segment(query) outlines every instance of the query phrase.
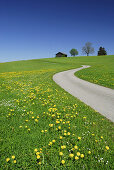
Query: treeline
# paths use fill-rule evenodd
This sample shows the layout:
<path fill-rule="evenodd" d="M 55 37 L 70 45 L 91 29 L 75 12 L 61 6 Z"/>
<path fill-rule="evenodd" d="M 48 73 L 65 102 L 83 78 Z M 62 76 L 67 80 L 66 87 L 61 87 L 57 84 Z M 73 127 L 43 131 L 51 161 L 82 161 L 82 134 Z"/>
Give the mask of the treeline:
<path fill-rule="evenodd" d="M 90 42 L 85 43 L 85 46 L 82 47 L 82 53 L 87 55 L 88 56 L 90 55 L 88 54 L 93 54 L 94 52 L 94 48 L 92 47 L 92 43 Z M 107 53 L 104 47 L 100 47 L 97 53 L 98 56 L 103 55 L 107 55 Z M 73 47 L 70 51 L 71 56 L 75 56 L 78 55 L 78 50 L 74 48 Z"/>

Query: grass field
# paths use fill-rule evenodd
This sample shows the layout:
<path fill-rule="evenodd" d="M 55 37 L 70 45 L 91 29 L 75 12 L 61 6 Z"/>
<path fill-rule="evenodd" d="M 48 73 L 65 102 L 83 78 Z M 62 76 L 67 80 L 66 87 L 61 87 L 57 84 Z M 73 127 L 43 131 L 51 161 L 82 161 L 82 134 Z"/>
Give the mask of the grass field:
<path fill-rule="evenodd" d="M 83 103 L 66 92 L 53 82 L 52 79 L 53 74 L 65 70 L 79 67 L 83 64 L 92 66 L 92 67 L 81 71 L 75 74 L 80 77 L 89 81 L 108 87 L 113 88 L 114 56 L 99 56 L 97 57 L 56 58 L 50 59 L 46 59 L 23 61 L 4 63 L 0 63 L 0 111 L 1 115 L 0 120 L 0 128 L 1 136 L 0 140 L 1 144 L 1 152 L 0 150 L 1 158 L 1 169 L 7 170 L 24 169 L 50 169 L 73 169 L 113 169 L 113 123 L 109 121 L 104 117 Z"/>

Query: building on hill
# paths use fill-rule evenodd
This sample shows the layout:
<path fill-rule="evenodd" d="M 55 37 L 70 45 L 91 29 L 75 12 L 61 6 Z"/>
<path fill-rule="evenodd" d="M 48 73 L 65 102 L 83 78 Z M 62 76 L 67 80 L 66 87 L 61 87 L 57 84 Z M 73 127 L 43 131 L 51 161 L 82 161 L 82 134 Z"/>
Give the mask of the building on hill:
<path fill-rule="evenodd" d="M 67 57 L 67 54 L 60 52 L 58 52 L 55 57 Z"/>

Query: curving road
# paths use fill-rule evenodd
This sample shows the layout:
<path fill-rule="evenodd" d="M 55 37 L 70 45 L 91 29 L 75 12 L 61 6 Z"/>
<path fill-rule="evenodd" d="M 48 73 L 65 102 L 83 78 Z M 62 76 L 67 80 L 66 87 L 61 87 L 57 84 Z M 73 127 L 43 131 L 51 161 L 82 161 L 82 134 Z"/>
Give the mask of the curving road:
<path fill-rule="evenodd" d="M 98 85 L 94 84 L 78 78 L 74 75 L 74 73 L 82 69 L 88 68 L 91 66 L 82 65 L 82 67 L 80 68 L 70 70 L 61 72 L 56 74 L 53 76 L 53 80 L 61 87 L 72 95 L 84 102 L 84 103 L 88 105 L 98 112 L 105 116 L 106 117 L 110 120 L 114 122 L 114 90 Z"/>

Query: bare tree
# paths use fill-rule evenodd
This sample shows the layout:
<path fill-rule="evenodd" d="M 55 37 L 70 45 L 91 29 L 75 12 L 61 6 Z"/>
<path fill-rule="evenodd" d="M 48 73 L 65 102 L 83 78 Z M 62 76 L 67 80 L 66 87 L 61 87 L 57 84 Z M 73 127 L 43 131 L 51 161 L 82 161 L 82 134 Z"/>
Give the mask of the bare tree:
<path fill-rule="evenodd" d="M 82 51 L 85 55 L 86 53 L 88 57 L 89 55 L 90 54 L 94 53 L 94 48 L 92 47 L 92 43 L 88 42 L 87 42 L 83 48 L 82 46 Z"/>

